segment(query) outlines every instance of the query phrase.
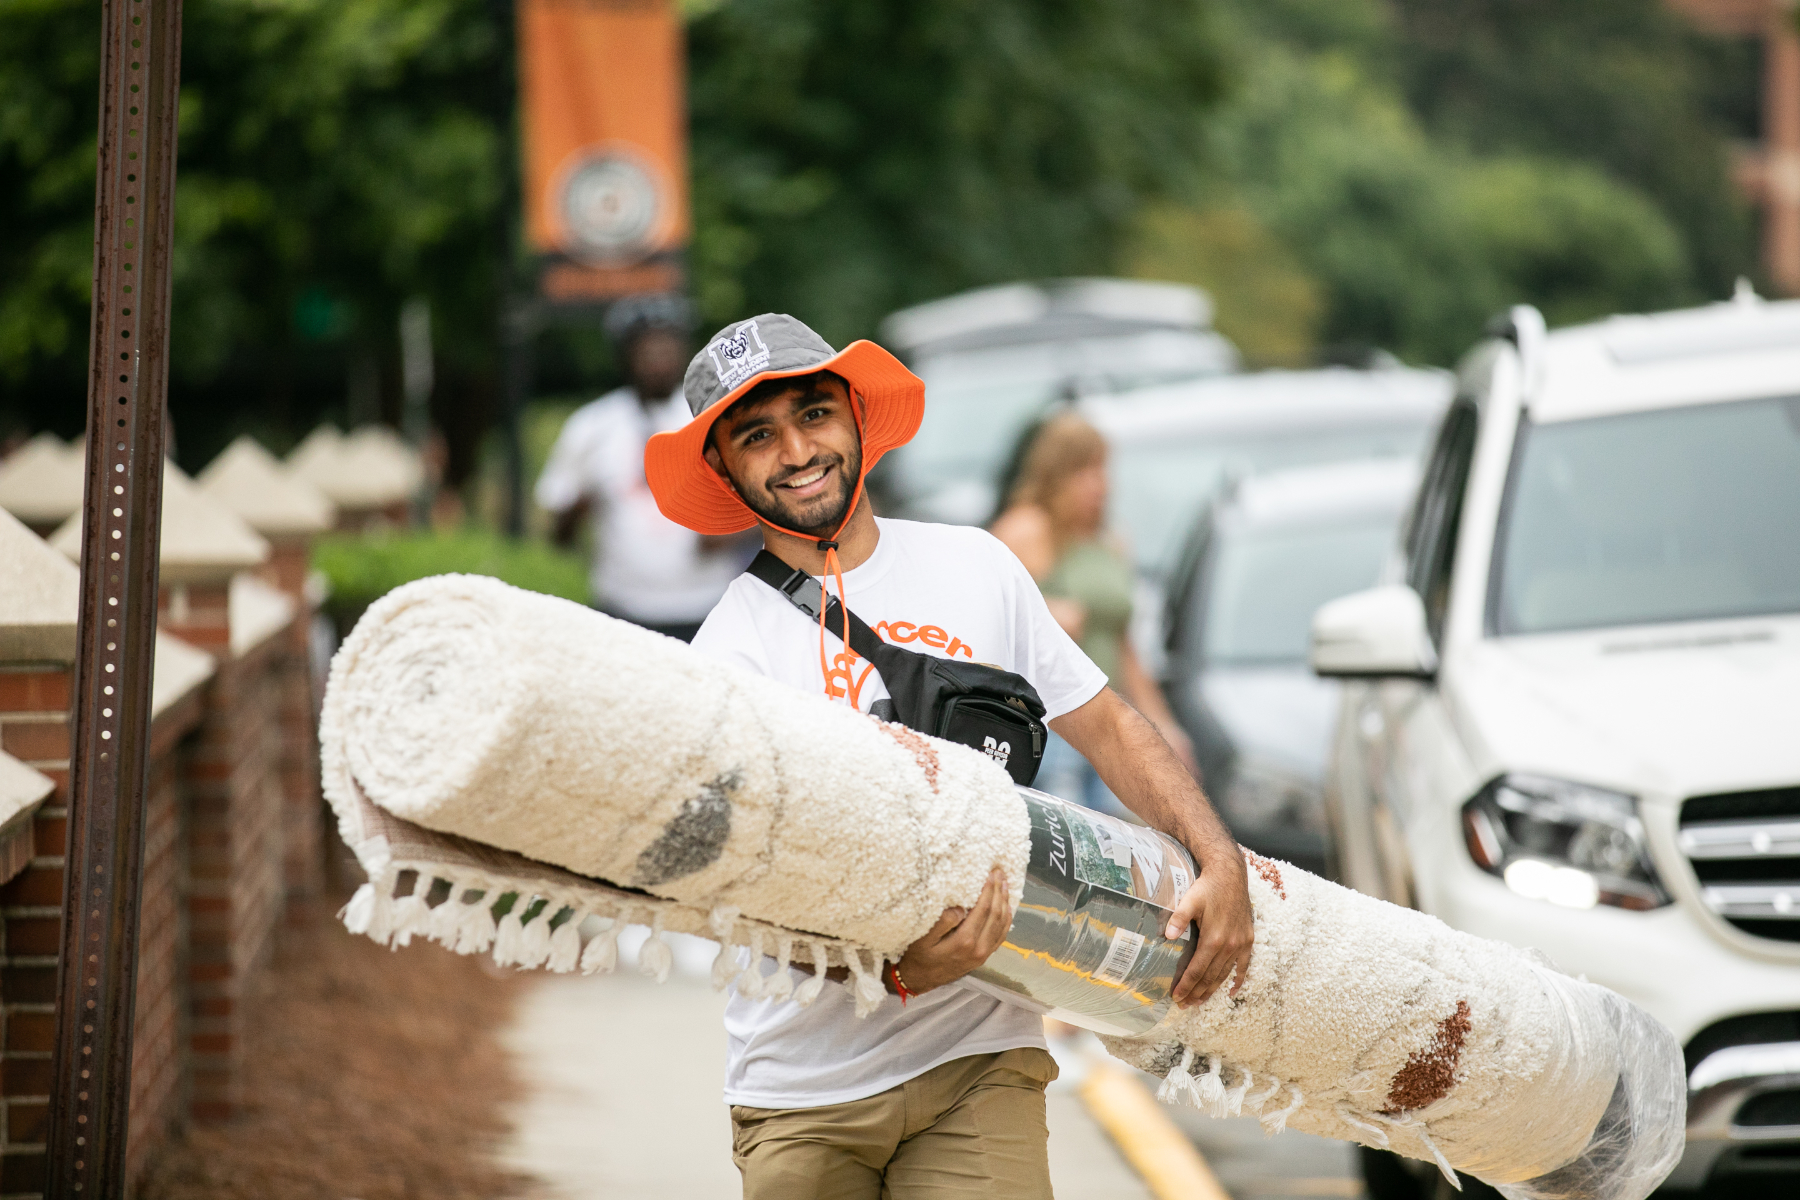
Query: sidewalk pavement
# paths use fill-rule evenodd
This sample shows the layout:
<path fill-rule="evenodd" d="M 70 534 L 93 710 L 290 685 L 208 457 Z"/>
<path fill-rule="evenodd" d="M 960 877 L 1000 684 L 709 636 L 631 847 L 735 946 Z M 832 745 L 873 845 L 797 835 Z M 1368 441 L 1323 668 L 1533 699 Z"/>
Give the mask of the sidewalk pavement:
<path fill-rule="evenodd" d="M 730 1121 L 720 1095 L 724 1069 L 723 998 L 707 982 L 715 945 L 700 939 L 675 937 L 676 969 L 661 986 L 636 972 L 636 953 L 647 931 L 634 927 L 621 936 L 620 970 L 596 977 L 541 975 L 503 1038 L 529 1091 L 514 1113 L 515 1134 L 499 1152 L 503 1164 L 544 1181 L 543 1200 L 706 1200 L 742 1194 L 730 1153 Z M 1050 1170 L 1058 1200 L 1150 1200 L 1150 1194 L 1087 1112 L 1069 1078 L 1055 1084 L 1048 1097 Z"/>

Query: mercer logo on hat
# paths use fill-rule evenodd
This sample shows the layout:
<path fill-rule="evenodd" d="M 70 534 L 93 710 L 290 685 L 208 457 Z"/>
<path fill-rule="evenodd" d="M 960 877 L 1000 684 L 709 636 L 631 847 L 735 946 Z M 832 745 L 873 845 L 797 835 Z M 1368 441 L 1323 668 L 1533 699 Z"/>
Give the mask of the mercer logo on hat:
<path fill-rule="evenodd" d="M 728 330 L 706 346 L 706 353 L 711 359 L 720 385 L 727 391 L 734 389 L 746 379 L 769 366 L 772 353 L 762 339 L 757 319 L 749 319 L 733 330 Z"/>

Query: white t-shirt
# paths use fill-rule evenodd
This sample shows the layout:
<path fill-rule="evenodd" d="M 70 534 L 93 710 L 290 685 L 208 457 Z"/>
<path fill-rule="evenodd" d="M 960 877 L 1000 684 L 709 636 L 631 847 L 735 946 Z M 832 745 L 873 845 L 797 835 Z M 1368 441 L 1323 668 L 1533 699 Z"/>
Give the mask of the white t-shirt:
<path fill-rule="evenodd" d="M 630 387 L 617 389 L 578 409 L 564 424 L 534 491 L 539 506 L 561 512 L 587 496 L 593 504 L 594 559 L 589 579 L 594 598 L 603 607 L 623 617 L 649 623 L 669 624 L 701 621 L 746 563 L 744 555 L 702 551 L 699 535 L 662 516 L 644 478 L 644 449 L 651 433 L 677 430 L 692 418 L 680 391 L 645 408 Z"/>
<path fill-rule="evenodd" d="M 759 1108 L 810 1108 L 849 1101 L 880 1093 L 949 1060 L 1044 1044 L 1040 1016 L 954 983 L 902 1003 L 891 995 L 867 1018 L 856 1018 L 849 988 L 830 984 L 809 1008 L 788 1001 L 746 1000 L 732 989 L 724 1016 L 728 1038 L 726 1103 Z M 879 543 L 868 560 L 843 576 L 849 607 L 887 641 L 924 652 L 988 663 L 1021 674 L 1038 690 L 1051 719 L 1075 710 L 1099 693 L 1107 679 L 1056 623 L 1027 571 L 1004 545 L 981 529 L 878 519 Z M 766 584 L 745 574 L 733 582 L 692 643 L 701 652 L 818 695 L 826 688 L 818 652 L 818 625 Z M 889 693 L 864 659 L 845 675 L 863 711 Z M 835 633 L 826 638 L 826 653 L 835 663 L 843 648 Z M 807 977 L 794 970 L 795 985 Z"/>

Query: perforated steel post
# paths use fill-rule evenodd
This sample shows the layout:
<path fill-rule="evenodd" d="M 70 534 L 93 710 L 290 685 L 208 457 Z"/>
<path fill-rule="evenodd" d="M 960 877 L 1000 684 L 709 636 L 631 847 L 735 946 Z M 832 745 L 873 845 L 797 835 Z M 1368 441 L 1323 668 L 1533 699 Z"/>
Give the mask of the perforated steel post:
<path fill-rule="evenodd" d="M 157 606 L 159 539 L 181 15 L 180 0 L 104 0 L 85 501 L 65 890 L 46 1180 L 47 1197 L 118 1197 L 124 1194 L 144 806 Z"/>

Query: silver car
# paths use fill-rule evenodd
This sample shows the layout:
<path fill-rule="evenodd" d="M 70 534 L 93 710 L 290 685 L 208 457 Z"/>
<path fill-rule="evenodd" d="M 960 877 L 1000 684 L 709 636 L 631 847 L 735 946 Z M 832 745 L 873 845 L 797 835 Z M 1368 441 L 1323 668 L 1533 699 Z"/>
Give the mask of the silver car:
<path fill-rule="evenodd" d="M 960 524 L 985 524 L 995 514 L 1000 476 L 1025 431 L 1046 412 L 1077 397 L 1116 392 L 1154 383 L 1222 375 L 1239 369 L 1236 347 L 1210 328 L 1212 305 L 1204 291 L 1180 285 L 1115 279 L 1066 279 L 978 289 L 897 312 L 884 321 L 879 338 L 926 382 L 928 401 L 924 422 L 911 443 L 886 455 L 870 482 L 887 512 L 918 519 Z"/>
<path fill-rule="evenodd" d="M 1330 873 L 1321 787 L 1342 685 L 1314 675 L 1307 661 L 1311 617 L 1322 603 L 1374 585 L 1395 543 L 1399 520 L 1417 482 L 1414 458 L 1389 458 L 1284 470 L 1252 478 L 1229 490 L 1197 522 L 1170 584 L 1168 689 L 1172 707 L 1193 742 L 1207 788 L 1236 837 L 1247 846 L 1320 873 Z"/>

